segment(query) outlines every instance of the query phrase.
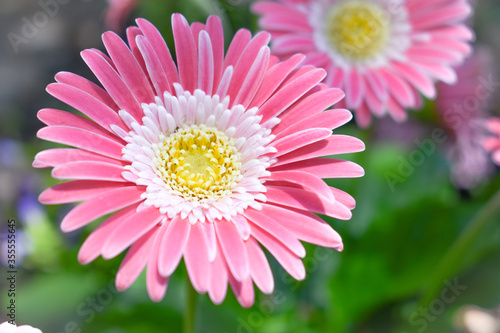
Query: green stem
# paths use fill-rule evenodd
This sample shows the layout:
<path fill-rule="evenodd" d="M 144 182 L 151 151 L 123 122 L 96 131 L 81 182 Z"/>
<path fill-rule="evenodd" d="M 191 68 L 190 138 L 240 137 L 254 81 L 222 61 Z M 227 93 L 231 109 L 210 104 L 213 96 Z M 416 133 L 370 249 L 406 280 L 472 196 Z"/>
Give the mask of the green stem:
<path fill-rule="evenodd" d="M 185 282 L 187 285 L 186 306 L 185 304 L 184 322 L 183 333 L 195 333 L 195 323 L 196 307 L 198 295 L 192 286 L 189 280 Z"/>
<path fill-rule="evenodd" d="M 426 307 L 436 296 L 441 290 L 446 279 L 451 277 L 459 271 L 462 260 L 469 251 L 477 237 L 500 211 L 500 191 L 498 191 L 480 210 L 470 222 L 466 228 L 456 240 L 442 258 L 424 291 L 423 295 L 420 301 L 421 307 Z"/>

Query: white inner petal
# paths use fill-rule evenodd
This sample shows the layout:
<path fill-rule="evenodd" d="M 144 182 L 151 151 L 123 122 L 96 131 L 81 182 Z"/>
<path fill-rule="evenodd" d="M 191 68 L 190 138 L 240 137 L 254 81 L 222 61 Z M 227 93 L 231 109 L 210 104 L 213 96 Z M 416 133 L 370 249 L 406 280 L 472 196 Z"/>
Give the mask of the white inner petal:
<path fill-rule="evenodd" d="M 138 184 L 147 186 L 144 204 L 156 207 L 171 218 L 178 214 L 192 223 L 200 222 L 210 222 L 224 218 L 229 220 L 249 207 L 260 208 L 258 201 L 265 201 L 265 189 L 260 179 L 270 174 L 267 170 L 275 161 L 264 155 L 275 151 L 269 144 L 274 138 L 270 129 L 260 125 L 261 116 L 256 116 L 257 108 L 246 110 L 241 104 L 228 109 L 229 99 L 220 100 L 219 95 L 209 96 L 199 89 L 193 94 L 183 90 L 179 84 L 175 84 L 176 96 L 165 93 L 163 99 L 158 97 L 155 103 L 142 105 L 144 113 L 141 124 L 136 121 L 125 111 L 120 111 L 120 115 L 131 131 L 123 138 L 129 143 L 123 150 L 123 159 L 132 163 L 125 167 L 124 177 Z"/>

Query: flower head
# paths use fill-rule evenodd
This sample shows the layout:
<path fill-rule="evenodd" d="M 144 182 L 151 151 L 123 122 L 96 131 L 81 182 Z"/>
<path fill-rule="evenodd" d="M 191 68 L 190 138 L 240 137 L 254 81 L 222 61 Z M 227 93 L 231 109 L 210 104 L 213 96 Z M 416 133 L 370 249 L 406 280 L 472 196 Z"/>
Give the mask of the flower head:
<path fill-rule="evenodd" d="M 284 59 L 297 52 L 305 54 L 307 64 L 325 68 L 329 74 L 324 81 L 329 86 L 344 89 L 346 93 L 345 103 L 338 104 L 355 110 L 358 124 L 364 127 L 369 125 L 372 113 L 379 117 L 388 112 L 396 121 L 404 121 L 407 116 L 405 108 L 418 108 L 421 103 L 419 92 L 432 99 L 436 93 L 434 85 L 435 80 L 451 83 L 457 79 L 451 66 L 459 64 L 471 49 L 467 42 L 473 38 L 473 33 L 462 23 L 472 10 L 466 0 L 425 1 L 414 0 L 279 0 L 275 2 L 257 2 L 253 7 L 254 13 L 263 14 L 259 22 L 263 29 L 271 32 L 273 39 L 272 48 L 274 53 Z"/>
<path fill-rule="evenodd" d="M 346 110 L 324 110 L 344 97 L 342 91 L 320 84 L 326 72 L 312 67 L 297 67 L 304 57 L 295 56 L 281 63 L 269 53 L 269 33 L 262 32 L 253 37 L 246 29 L 237 32 L 225 56 L 222 26 L 218 17 L 210 17 L 205 24 L 195 23 L 190 26 L 181 14 L 173 14 L 172 21 L 177 65 L 159 33 L 149 21 L 137 19 L 138 26 L 127 29 L 129 47 L 114 33 L 104 33 L 103 40 L 110 57 L 97 50 L 84 50 L 81 55 L 102 84 L 104 89 L 77 75 L 63 72 L 56 75 L 57 83 L 48 86 L 49 93 L 85 114 L 91 119 L 53 109 L 42 109 L 37 116 L 48 125 L 37 133 L 40 138 L 77 147 L 50 149 L 39 153 L 34 160 L 35 167 L 54 167 L 52 174 L 55 178 L 74 180 L 51 187 L 40 195 L 40 201 L 48 205 L 83 201 L 65 216 L 61 224 L 62 231 L 74 231 L 103 216 L 112 213 L 85 241 L 79 253 L 79 261 L 86 264 L 101 255 L 108 260 L 130 247 L 117 274 L 116 284 L 119 291 L 128 288 L 147 265 L 147 287 L 151 298 L 156 301 L 163 299 L 169 279 L 183 256 L 191 283 L 198 292 L 207 292 L 215 304 L 223 301 L 229 281 L 241 305 L 250 306 L 254 301 L 253 282 L 265 293 L 273 291 L 274 281 L 260 242 L 295 279 L 304 279 L 305 271 L 301 258 L 306 254 L 300 240 L 342 250 L 341 236 L 312 212 L 348 220 L 356 202 L 347 193 L 326 185 L 321 178 L 360 177 L 364 172 L 357 164 L 337 159 L 316 157 L 362 151 L 365 144 L 350 136 L 331 134 L 331 130 L 349 121 L 352 115 Z"/>
<path fill-rule="evenodd" d="M 452 166 L 451 173 L 452 182 L 459 188 L 471 189 L 479 185 L 492 172 L 492 165 L 486 151 L 481 145 L 485 137 L 484 122 L 486 115 L 486 111 L 490 103 L 492 95 L 484 85 L 484 80 L 493 70 L 493 56 L 487 48 L 477 48 L 473 56 L 469 58 L 460 66 L 455 68 L 458 79 L 456 84 L 450 85 L 442 82 L 437 85 L 438 95 L 436 105 L 442 123 L 451 135 L 451 142 L 449 153 Z"/>

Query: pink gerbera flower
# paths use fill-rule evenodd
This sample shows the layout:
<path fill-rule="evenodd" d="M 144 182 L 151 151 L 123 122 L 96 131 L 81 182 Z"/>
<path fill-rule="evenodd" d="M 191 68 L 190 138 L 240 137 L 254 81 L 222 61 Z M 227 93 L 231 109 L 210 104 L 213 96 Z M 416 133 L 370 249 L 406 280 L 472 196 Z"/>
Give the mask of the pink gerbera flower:
<path fill-rule="evenodd" d="M 263 29 L 271 32 L 273 40 L 272 49 L 275 54 L 284 59 L 299 51 L 307 56 L 306 63 L 327 69 L 328 75 L 324 82 L 329 86 L 344 89 L 346 93 L 345 106 L 355 110 L 358 124 L 364 128 L 371 122 L 371 113 L 381 116 L 388 112 L 396 121 L 403 121 L 408 117 L 405 108 L 418 108 L 422 102 L 418 91 L 429 98 L 435 97 L 434 79 L 450 83 L 456 81 L 456 75 L 450 66 L 459 64 L 471 49 L 467 42 L 473 38 L 473 33 L 463 23 L 472 10 L 466 0 L 280 0 L 276 2 L 258 2 L 252 7 L 255 12 L 261 14 L 260 24 Z"/>
<path fill-rule="evenodd" d="M 41 194 L 40 201 L 48 205 L 83 201 L 64 217 L 60 227 L 66 232 L 76 230 L 103 216 L 112 213 L 85 241 L 79 253 L 79 261 L 86 264 L 101 255 L 106 259 L 112 258 L 130 247 L 116 276 L 116 284 L 119 291 L 128 288 L 147 265 L 147 289 L 152 300 L 159 301 L 164 297 L 169 279 L 183 256 L 190 280 L 199 293 L 207 292 L 215 304 L 225 299 L 228 281 L 242 306 L 250 306 L 254 300 L 253 281 L 264 293 L 271 293 L 274 283 L 269 264 L 259 243 L 269 251 L 292 277 L 301 280 L 306 276 L 301 258 L 306 254 L 300 240 L 342 250 L 341 236 L 312 212 L 348 220 L 356 202 L 347 193 L 326 185 L 320 178 L 357 177 L 364 175 L 362 168 L 353 163 L 337 159 L 316 157 L 362 151 L 365 144 L 350 136 L 331 134 L 331 130 L 349 121 L 352 115 L 346 110 L 324 110 L 344 97 L 342 91 L 320 84 L 326 74 L 324 70 L 311 67 L 297 67 L 304 57 L 295 56 L 281 63 L 269 53 L 269 33 L 263 32 L 253 37 L 246 29 L 237 32 L 225 56 L 222 26 L 219 18 L 211 16 L 205 24 L 195 23 L 190 26 L 182 15 L 174 14 L 172 20 L 177 66 L 159 31 L 145 19 L 137 19 L 138 26 L 127 29 L 129 47 L 114 33 L 104 33 L 103 40 L 110 57 L 97 50 L 84 50 L 81 55 L 102 84 L 104 89 L 77 75 L 63 72 L 56 75 L 57 82 L 48 86 L 47 92 L 81 112 L 89 118 L 58 110 L 44 109 L 37 115 L 47 126 L 38 132 L 39 138 L 77 147 L 50 149 L 39 153 L 34 160 L 35 167 L 53 167 L 53 178 L 74 180 L 51 187 Z"/>
<path fill-rule="evenodd" d="M 484 147 L 487 151 L 492 152 L 492 158 L 494 162 L 498 165 L 500 165 L 500 118 L 494 117 L 488 119 L 486 125 L 487 129 L 494 135 L 484 139 L 483 144 Z"/>
<path fill-rule="evenodd" d="M 444 126 L 451 135 L 450 149 L 451 171 L 451 178 L 455 186 L 466 189 L 471 189 L 479 185 L 492 171 L 492 164 L 486 150 L 481 146 L 485 137 L 484 122 L 491 99 L 493 95 L 489 87 L 485 86 L 486 78 L 494 71 L 493 64 L 494 58 L 488 48 L 477 48 L 473 56 L 469 58 L 460 66 L 455 68 L 458 79 L 457 83 L 453 85 L 442 83 L 437 84 L 438 97 L 436 103 L 438 113 Z"/>

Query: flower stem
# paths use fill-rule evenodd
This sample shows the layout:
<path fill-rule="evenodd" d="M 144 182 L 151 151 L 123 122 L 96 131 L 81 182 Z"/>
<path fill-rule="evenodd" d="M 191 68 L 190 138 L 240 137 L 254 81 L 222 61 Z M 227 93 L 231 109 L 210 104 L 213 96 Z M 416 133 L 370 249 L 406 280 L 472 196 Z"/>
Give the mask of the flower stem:
<path fill-rule="evenodd" d="M 475 240 L 485 228 L 494 218 L 500 211 L 500 191 L 498 191 L 479 211 L 469 223 L 465 229 L 452 245 L 442 258 L 427 285 L 420 300 L 420 305 L 426 307 L 434 299 L 441 289 L 445 280 L 458 272 L 462 268 L 460 266 L 465 256 L 472 246 Z"/>
<path fill-rule="evenodd" d="M 184 322 L 183 333 L 195 333 L 195 319 L 196 311 L 197 297 L 197 293 L 192 286 L 189 280 L 186 281 L 187 289 L 186 301 L 184 317 Z"/>

